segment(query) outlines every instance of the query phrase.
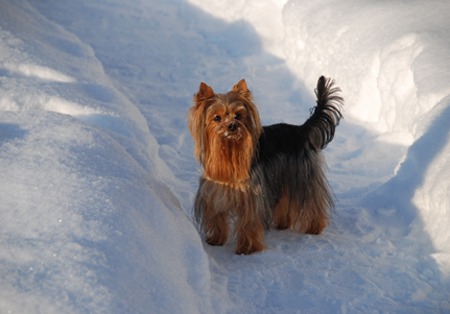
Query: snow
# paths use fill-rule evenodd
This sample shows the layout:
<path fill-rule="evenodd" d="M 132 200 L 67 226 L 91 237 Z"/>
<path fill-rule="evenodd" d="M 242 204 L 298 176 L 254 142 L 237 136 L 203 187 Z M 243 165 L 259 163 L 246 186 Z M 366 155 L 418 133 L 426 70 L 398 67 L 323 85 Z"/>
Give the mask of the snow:
<path fill-rule="evenodd" d="M 299 0 L 167 1 L 40 1 L 0 2 L 0 222 L 0 313 L 353 313 L 370 312 L 421 313 L 450 312 L 450 128 L 450 38 L 450 4 L 442 1 L 409 1 L 405 2 L 320 0 L 308 3 Z M 333 77 L 345 96 L 345 120 L 339 125 L 334 141 L 325 149 L 329 178 L 338 202 L 329 226 L 321 236 L 301 235 L 285 231 L 268 231 L 266 251 L 249 256 L 235 256 L 233 242 L 222 247 L 208 247 L 192 220 L 192 205 L 200 171 L 193 155 L 193 144 L 187 128 L 187 110 L 201 80 L 223 92 L 244 77 L 252 90 L 264 124 L 279 122 L 303 123 L 314 103 L 313 87 L 321 74 Z"/>

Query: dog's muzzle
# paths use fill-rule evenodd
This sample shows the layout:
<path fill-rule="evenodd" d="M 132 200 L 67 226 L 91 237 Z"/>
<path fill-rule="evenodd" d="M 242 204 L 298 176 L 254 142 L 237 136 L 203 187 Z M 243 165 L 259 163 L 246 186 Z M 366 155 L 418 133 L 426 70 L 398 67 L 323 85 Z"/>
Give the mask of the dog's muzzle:
<path fill-rule="evenodd" d="M 235 122 L 231 122 L 228 126 L 228 129 L 232 132 L 236 131 L 237 127 Z"/>

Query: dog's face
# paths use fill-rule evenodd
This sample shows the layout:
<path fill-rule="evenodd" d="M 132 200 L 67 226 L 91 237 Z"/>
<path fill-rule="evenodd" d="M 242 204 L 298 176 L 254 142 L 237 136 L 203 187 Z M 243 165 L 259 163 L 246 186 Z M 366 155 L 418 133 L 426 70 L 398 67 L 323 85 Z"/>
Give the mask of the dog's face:
<path fill-rule="evenodd" d="M 233 99 L 235 95 L 225 94 L 227 95 L 218 95 L 212 105 L 207 108 L 206 113 L 206 129 L 209 136 L 216 136 L 225 141 L 239 141 L 250 134 L 254 132 L 255 125 L 245 104 L 239 99 Z"/>
<path fill-rule="evenodd" d="M 195 143 L 195 155 L 204 167 L 207 175 L 225 181 L 229 177 L 246 177 L 248 173 L 255 148 L 262 131 L 262 127 L 257 109 L 253 103 L 251 93 L 248 89 L 245 81 L 241 80 L 226 94 L 215 94 L 211 87 L 202 82 L 198 92 L 194 98 L 194 103 L 189 113 L 189 127 Z M 238 170 L 241 174 L 237 176 Z"/>
<path fill-rule="evenodd" d="M 248 137 L 252 140 L 252 146 L 256 145 L 258 139 L 262 131 L 262 127 L 256 106 L 252 102 L 252 95 L 247 86 L 245 80 L 241 80 L 227 94 L 215 94 L 211 87 L 202 82 L 198 92 L 194 98 L 194 104 L 190 110 L 189 115 L 189 124 L 190 130 L 196 145 L 196 157 L 201 161 L 203 160 L 202 156 L 206 150 L 206 146 L 212 146 L 212 141 L 232 141 L 236 142 L 243 141 Z"/>

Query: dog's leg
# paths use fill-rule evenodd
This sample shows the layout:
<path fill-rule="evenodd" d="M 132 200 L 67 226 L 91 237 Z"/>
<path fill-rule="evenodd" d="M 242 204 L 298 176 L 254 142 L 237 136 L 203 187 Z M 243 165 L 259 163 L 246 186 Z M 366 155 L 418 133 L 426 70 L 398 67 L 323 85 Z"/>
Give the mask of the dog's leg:
<path fill-rule="evenodd" d="M 305 212 L 309 212 L 310 213 L 305 215 L 305 222 L 304 226 L 305 230 L 305 233 L 310 234 L 320 234 L 323 230 L 328 224 L 328 216 L 326 208 L 321 207 L 322 204 L 316 205 L 318 204 L 311 204 L 305 208 Z"/>
<path fill-rule="evenodd" d="M 328 224 L 328 214 L 326 204 L 320 203 L 322 202 L 315 203 L 312 201 L 308 201 L 294 209 L 290 212 L 295 213 L 295 217 L 293 217 L 293 228 L 298 232 L 309 234 L 320 234 L 323 230 Z"/>
<path fill-rule="evenodd" d="M 257 224 L 250 226 L 246 226 L 238 230 L 237 231 L 237 243 L 236 254 L 251 254 L 257 252 L 263 251 L 265 247 L 264 242 L 264 226 Z"/>
<path fill-rule="evenodd" d="M 291 220 L 289 207 L 290 205 L 290 201 L 289 197 L 287 193 L 283 192 L 282 196 L 279 201 L 276 207 L 275 208 L 273 216 L 273 223 L 274 227 L 280 230 L 288 229 L 291 225 Z"/>
<path fill-rule="evenodd" d="M 262 219 L 262 217 L 258 217 L 255 213 L 255 211 L 252 211 L 243 215 L 239 214 L 238 217 L 236 227 L 237 239 L 237 243 L 236 254 L 249 254 L 262 251 L 265 247 L 264 242 L 264 225 Z"/>
<path fill-rule="evenodd" d="M 220 213 L 215 213 L 211 210 L 205 210 L 203 214 L 202 221 L 203 227 L 206 237 L 206 242 L 211 245 L 220 246 L 224 245 L 227 241 L 229 233 L 228 214 L 224 212 Z"/>

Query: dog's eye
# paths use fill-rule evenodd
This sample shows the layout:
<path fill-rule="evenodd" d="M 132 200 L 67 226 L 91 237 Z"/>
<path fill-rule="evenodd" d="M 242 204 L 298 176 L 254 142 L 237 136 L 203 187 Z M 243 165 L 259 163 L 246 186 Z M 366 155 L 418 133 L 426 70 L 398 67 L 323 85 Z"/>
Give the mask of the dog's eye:
<path fill-rule="evenodd" d="M 221 116 L 217 115 L 213 118 L 214 121 L 219 122 L 221 121 Z"/>
<path fill-rule="evenodd" d="M 242 116 L 240 113 L 236 113 L 235 115 L 235 119 L 237 120 L 241 120 Z"/>

